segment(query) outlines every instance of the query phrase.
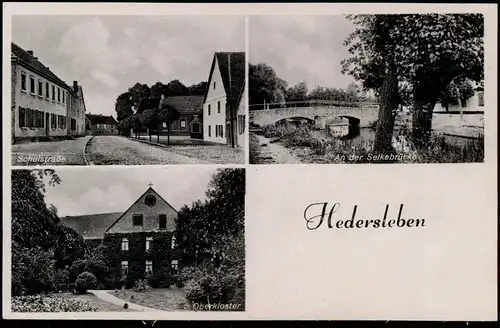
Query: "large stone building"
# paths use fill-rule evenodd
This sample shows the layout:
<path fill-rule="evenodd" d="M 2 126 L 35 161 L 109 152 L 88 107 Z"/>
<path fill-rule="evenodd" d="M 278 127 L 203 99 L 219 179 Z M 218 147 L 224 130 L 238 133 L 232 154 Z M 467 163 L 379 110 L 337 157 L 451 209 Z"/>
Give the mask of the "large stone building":
<path fill-rule="evenodd" d="M 123 212 L 106 213 L 66 217 L 61 218 L 61 224 L 70 227 L 82 235 L 88 247 L 95 247 L 101 244 L 105 246 L 107 257 L 107 264 L 112 270 L 114 281 L 119 281 L 126 276 L 131 284 L 137 279 L 150 275 L 171 274 L 177 272 L 179 268 L 179 260 L 177 252 L 175 232 L 178 212 L 150 186 L 130 207 Z"/>
<path fill-rule="evenodd" d="M 240 147 L 244 145 L 245 140 L 244 125 L 246 109 L 245 76 L 245 52 L 216 52 L 214 55 L 209 75 L 207 88 L 203 100 L 203 139 L 205 140 L 228 145 L 231 147 Z"/>
<path fill-rule="evenodd" d="M 16 44 L 11 43 L 11 86 L 12 142 L 23 140 L 41 140 L 53 137 L 80 136 L 85 135 L 85 105 L 82 87 L 75 81 L 73 87 L 69 86 L 48 68 L 42 64 L 31 50 L 26 51 Z"/>

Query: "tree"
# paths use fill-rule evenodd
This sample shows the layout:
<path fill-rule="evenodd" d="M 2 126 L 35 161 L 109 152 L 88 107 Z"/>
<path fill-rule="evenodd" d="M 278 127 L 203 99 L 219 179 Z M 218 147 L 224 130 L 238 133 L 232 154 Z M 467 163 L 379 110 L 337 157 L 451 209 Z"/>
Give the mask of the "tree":
<path fill-rule="evenodd" d="M 287 102 L 292 101 L 303 101 L 307 100 L 308 91 L 308 87 L 306 82 L 302 81 L 291 87 L 287 89 L 286 98 Z"/>
<path fill-rule="evenodd" d="M 360 101 L 362 97 L 360 88 L 354 83 L 349 83 L 349 84 L 345 92 L 346 96 L 348 102 L 356 102 Z"/>
<path fill-rule="evenodd" d="M 250 105 L 254 104 L 259 105 L 266 103 L 278 102 L 282 102 L 283 95 L 286 95 L 287 84 L 284 80 L 279 78 L 273 68 L 263 63 L 256 64 L 258 65 L 249 64 L 249 103 Z M 253 107 L 252 109 L 263 109 L 262 105 L 257 107 Z"/>
<path fill-rule="evenodd" d="M 132 100 L 132 93 L 128 92 L 126 92 L 119 95 L 115 103 L 115 110 L 117 114 L 117 118 L 118 122 L 120 122 L 125 119 L 129 117 L 133 114 L 133 109 L 131 108 L 135 105 L 134 104 Z"/>
<path fill-rule="evenodd" d="M 189 93 L 191 95 L 204 95 L 206 91 L 208 84 L 208 82 L 204 81 L 197 84 L 192 85 L 188 87 Z"/>
<path fill-rule="evenodd" d="M 166 86 L 165 95 L 166 97 L 179 96 L 184 96 L 189 95 L 189 89 L 183 84 L 178 80 L 177 79 L 169 82 Z"/>
<path fill-rule="evenodd" d="M 482 81 L 484 72 L 483 66 L 484 56 L 483 42 L 484 28 L 483 16 L 479 14 L 406 14 L 402 15 L 360 15 L 348 16 L 359 26 L 346 41 L 352 57 L 343 61 L 343 69 L 357 79 L 362 81 L 365 88 L 372 87 L 379 91 L 390 72 L 395 72 L 397 81 L 411 83 L 413 108 L 413 124 L 412 139 L 417 147 L 424 147 L 428 142 L 431 134 L 433 109 L 440 96 L 450 83 L 456 79 L 469 79 L 475 81 Z M 381 99 L 381 111 L 385 101 Z"/>
<path fill-rule="evenodd" d="M 156 108 L 151 108 L 143 111 L 140 115 L 140 124 L 148 129 L 149 140 L 151 143 L 151 138 L 153 131 L 158 129 L 158 127 L 161 123 L 159 114 L 160 110 Z"/>
<path fill-rule="evenodd" d="M 172 106 L 164 103 L 162 103 L 158 115 L 159 125 L 166 121 L 167 127 L 167 145 L 170 145 L 170 130 L 171 124 L 172 122 L 177 120 L 180 118 L 180 114 L 178 110 Z"/>
<path fill-rule="evenodd" d="M 62 225 L 60 225 L 59 234 L 59 241 L 55 250 L 56 268 L 64 268 L 71 265 L 75 261 L 84 257 L 85 251 L 85 245 L 83 237 L 79 234 L 73 229 Z"/>
<path fill-rule="evenodd" d="M 374 152 L 392 152 L 392 140 L 395 118 L 400 98 L 398 92 L 398 70 L 395 51 L 396 51 L 397 36 L 394 32 L 400 24 L 401 15 L 350 15 L 346 17 L 359 27 L 343 42 L 352 56 L 342 61 L 342 72 L 350 74 L 357 80 L 361 81 L 365 89 L 374 89 L 380 97 L 380 105 L 374 147 Z"/>
<path fill-rule="evenodd" d="M 61 180 L 54 170 L 50 169 L 39 169 L 35 170 L 12 170 L 12 189 L 11 220 L 12 240 L 18 247 L 33 248 L 40 248 L 46 251 L 52 250 L 58 245 L 59 229 L 59 219 L 56 214 L 49 209 L 45 203 L 44 194 L 46 187 L 47 179 L 49 186 L 59 184 Z"/>
<path fill-rule="evenodd" d="M 164 97 L 167 93 L 167 86 L 161 82 L 156 82 L 150 89 L 152 98 L 161 98 L 161 95 L 164 95 Z"/>
<path fill-rule="evenodd" d="M 137 109 L 142 99 L 150 97 L 151 93 L 151 91 L 147 84 L 136 83 L 135 85 L 130 88 L 129 88 L 128 92 L 132 95 L 130 99 L 132 102 L 135 108 Z"/>

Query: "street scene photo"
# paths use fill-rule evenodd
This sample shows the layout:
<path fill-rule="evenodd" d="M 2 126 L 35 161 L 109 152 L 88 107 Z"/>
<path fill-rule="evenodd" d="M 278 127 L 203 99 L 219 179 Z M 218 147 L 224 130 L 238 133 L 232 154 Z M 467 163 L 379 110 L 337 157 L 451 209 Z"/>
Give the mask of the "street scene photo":
<path fill-rule="evenodd" d="M 251 164 L 394 163 L 459 163 L 484 162 L 484 115 L 485 111 L 484 80 L 484 19 L 482 14 L 400 14 L 309 16 L 254 16 L 249 18 L 249 156 Z"/>
<path fill-rule="evenodd" d="M 6 270 L 11 270 L 11 311 L 19 313 L 64 312 L 144 312 L 179 311 L 245 311 L 245 239 L 244 235 L 245 189 L 245 170 L 241 168 L 216 169 L 196 166 L 114 168 L 104 167 L 81 170 L 62 168 L 12 169 L 11 266 L 5 266 Z"/>
<path fill-rule="evenodd" d="M 12 16 L 11 71 L 11 114 L 12 166 L 53 165 L 154 165 L 177 164 L 245 164 L 247 98 L 245 80 L 245 18 L 240 16 L 77 16 Z"/>

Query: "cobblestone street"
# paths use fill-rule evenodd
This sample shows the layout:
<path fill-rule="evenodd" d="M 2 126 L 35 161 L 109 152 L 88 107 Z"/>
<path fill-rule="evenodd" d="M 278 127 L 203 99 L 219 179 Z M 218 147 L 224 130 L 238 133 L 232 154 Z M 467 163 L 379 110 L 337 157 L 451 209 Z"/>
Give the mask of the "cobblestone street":
<path fill-rule="evenodd" d="M 167 150 L 167 149 L 141 142 L 128 139 L 124 137 L 116 136 L 95 136 L 89 143 L 86 150 L 87 160 L 96 165 L 153 165 L 176 164 L 205 164 L 210 162 L 199 159 L 178 154 Z"/>
<path fill-rule="evenodd" d="M 49 165 L 86 165 L 84 154 L 85 145 L 91 137 L 89 135 L 72 140 L 44 142 L 37 142 L 18 144 L 13 145 L 11 157 L 13 166 Z"/>

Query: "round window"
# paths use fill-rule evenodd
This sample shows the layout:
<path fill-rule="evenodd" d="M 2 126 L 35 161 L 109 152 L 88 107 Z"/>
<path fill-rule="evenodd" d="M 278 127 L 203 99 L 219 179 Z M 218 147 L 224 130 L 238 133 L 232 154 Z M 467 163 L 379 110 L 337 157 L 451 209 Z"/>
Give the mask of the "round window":
<path fill-rule="evenodd" d="M 152 195 L 147 195 L 149 196 L 146 196 L 145 200 L 145 204 L 148 206 L 154 206 L 156 203 L 156 197 Z"/>

